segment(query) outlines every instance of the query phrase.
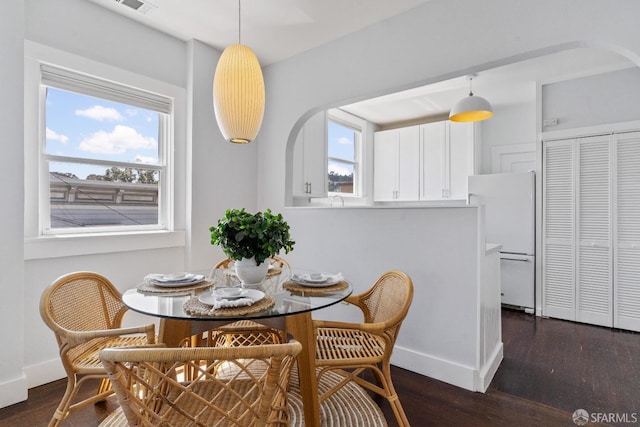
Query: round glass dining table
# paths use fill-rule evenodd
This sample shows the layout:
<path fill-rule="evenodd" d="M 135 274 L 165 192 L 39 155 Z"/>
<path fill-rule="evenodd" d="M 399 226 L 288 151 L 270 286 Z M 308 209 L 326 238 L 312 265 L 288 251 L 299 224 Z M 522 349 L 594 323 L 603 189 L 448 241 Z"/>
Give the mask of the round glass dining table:
<path fill-rule="evenodd" d="M 215 272 L 215 277 L 211 277 L 212 287 L 181 293 L 178 287 L 174 292 L 150 293 L 142 292 L 137 288 L 126 290 L 122 297 L 124 304 L 133 311 L 160 318 L 158 341 L 175 348 L 186 337 L 239 320 L 250 320 L 286 331 L 302 344 L 302 350 L 298 357 L 298 367 L 306 426 L 320 426 L 320 420 L 317 383 L 315 371 L 315 340 L 313 330 L 311 312 L 337 304 L 346 299 L 353 291 L 351 284 L 339 290 L 330 290 L 333 288 L 311 287 L 307 290 L 297 286 L 295 291 L 289 291 L 283 285 L 291 280 L 292 271 L 284 267 L 278 274 L 271 274 L 261 283 L 258 289 L 274 299 L 275 305 L 253 313 L 240 315 L 214 316 L 207 314 L 200 314 L 185 310 L 185 304 L 191 299 L 205 293 L 212 293 L 212 289 L 231 285 L 239 286 L 231 272 L 221 270 Z"/>

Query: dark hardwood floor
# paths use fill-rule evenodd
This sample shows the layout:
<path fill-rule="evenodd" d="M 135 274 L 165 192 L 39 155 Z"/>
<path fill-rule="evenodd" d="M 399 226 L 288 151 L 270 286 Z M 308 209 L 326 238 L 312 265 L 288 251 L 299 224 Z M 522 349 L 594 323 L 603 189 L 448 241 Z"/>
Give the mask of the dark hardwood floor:
<path fill-rule="evenodd" d="M 474 393 L 398 368 L 394 368 L 394 381 L 407 415 L 413 426 L 530 426 L 534 427 L 573 426 L 572 415 L 576 409 L 584 409 L 592 415 L 598 413 L 603 423 L 588 422 L 587 426 L 604 425 L 627 426 L 640 424 L 640 334 L 551 319 L 544 319 L 505 309 L 503 315 L 504 360 L 486 393 Z M 0 426 L 46 426 L 64 390 L 65 382 L 61 380 L 31 389 L 28 400 L 0 410 Z M 104 417 L 118 405 L 113 396 L 108 402 L 89 407 L 72 414 L 62 426 L 85 427 L 97 426 Z M 387 402 L 378 400 L 391 426 L 396 426 L 395 419 Z M 84 393 L 93 392 L 87 388 Z"/>

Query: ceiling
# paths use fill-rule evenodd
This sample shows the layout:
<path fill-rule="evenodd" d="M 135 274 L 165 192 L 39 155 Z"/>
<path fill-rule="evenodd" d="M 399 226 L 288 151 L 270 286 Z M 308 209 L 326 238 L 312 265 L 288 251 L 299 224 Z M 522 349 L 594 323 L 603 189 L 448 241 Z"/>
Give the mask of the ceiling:
<path fill-rule="evenodd" d="M 538 82 L 544 84 L 606 72 L 628 68 L 635 66 L 631 61 L 610 51 L 588 48 L 579 48 L 552 54 L 484 71 L 476 75 L 471 82 L 474 95 L 482 96 L 488 100 L 495 109 L 535 101 Z M 457 78 L 340 107 L 344 110 L 374 123 L 384 126 L 425 118 L 447 115 L 454 104 L 469 93 L 469 81 L 466 75 Z"/>
<path fill-rule="evenodd" d="M 255 52 L 263 66 L 280 61 L 411 9 L 430 0 L 244 0 L 241 4 L 241 42 L 250 46 Z M 532 101 L 536 95 L 536 82 L 545 83 L 635 66 L 629 60 L 611 52 L 597 49 L 583 48 L 558 53 L 481 72 L 473 81 L 473 93 L 488 99 L 495 108 Z M 227 46 L 238 42 L 238 1 L 232 0 L 90 0 L 98 5 L 183 40 L 197 39 L 221 50 Z M 446 114 L 456 102 L 469 93 L 469 82 L 465 76 L 454 79 L 342 107 L 343 109 L 381 126 Z M 123 3 L 142 7 L 136 10 Z"/>
<path fill-rule="evenodd" d="M 429 0 L 242 0 L 241 4 L 241 42 L 251 47 L 263 67 L 285 59 L 414 8 Z M 238 0 L 90 0 L 94 3 L 183 40 L 197 39 L 222 51 L 228 45 L 238 43 Z M 125 4 L 145 3 L 137 11 Z"/>

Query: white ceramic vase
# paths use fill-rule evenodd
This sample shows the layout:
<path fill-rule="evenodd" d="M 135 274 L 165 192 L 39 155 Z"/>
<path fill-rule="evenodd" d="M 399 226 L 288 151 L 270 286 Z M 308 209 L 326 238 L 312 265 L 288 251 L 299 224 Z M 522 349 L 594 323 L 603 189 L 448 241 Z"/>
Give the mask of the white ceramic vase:
<path fill-rule="evenodd" d="M 244 258 L 239 261 L 235 261 L 235 270 L 238 277 L 243 284 L 257 284 L 263 281 L 267 274 L 269 265 L 268 259 L 259 265 L 256 265 L 254 257 L 250 258 Z"/>

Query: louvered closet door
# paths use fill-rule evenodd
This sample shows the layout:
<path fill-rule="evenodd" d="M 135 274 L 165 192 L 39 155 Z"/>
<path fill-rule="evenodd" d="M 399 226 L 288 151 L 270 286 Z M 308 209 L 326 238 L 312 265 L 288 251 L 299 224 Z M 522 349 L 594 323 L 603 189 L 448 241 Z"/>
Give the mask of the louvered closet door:
<path fill-rule="evenodd" d="M 576 298 L 576 321 L 612 327 L 612 296 L 611 239 L 611 204 L 610 135 L 579 138 L 577 144 L 577 210 L 576 215 L 578 248 L 576 262 L 577 269 Z"/>
<path fill-rule="evenodd" d="M 640 331 L 640 131 L 631 133 L 621 134 L 616 135 L 616 152 L 617 172 L 615 197 L 616 207 L 615 242 L 616 252 L 614 260 L 615 269 L 614 274 L 614 327 Z"/>
<path fill-rule="evenodd" d="M 543 180 L 543 235 L 544 239 L 542 268 L 543 280 L 543 315 L 569 320 L 575 320 L 575 287 L 574 242 L 575 232 L 574 209 L 574 186 L 575 181 L 574 158 L 574 140 L 544 142 L 543 147 L 544 151 Z"/>

